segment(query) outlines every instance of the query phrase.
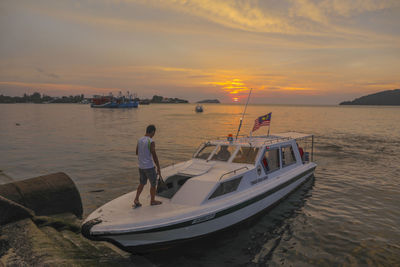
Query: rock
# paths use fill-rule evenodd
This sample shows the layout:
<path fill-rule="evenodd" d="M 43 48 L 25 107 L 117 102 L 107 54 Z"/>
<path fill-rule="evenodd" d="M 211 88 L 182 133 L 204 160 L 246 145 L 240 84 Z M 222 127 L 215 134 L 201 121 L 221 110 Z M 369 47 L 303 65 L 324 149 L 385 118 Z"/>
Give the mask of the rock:
<path fill-rule="evenodd" d="M 31 210 L 15 202 L 5 198 L 0 195 L 0 225 L 7 224 L 7 223 L 26 218 L 29 218 L 34 216 L 34 212 Z"/>
<path fill-rule="evenodd" d="M 55 228 L 48 224 L 38 225 L 30 219 L 25 219 L 3 226 L 0 230 L 0 265 L 11 266 L 96 266 L 100 265 L 105 266 L 132 266 L 131 255 L 107 244 L 104 242 L 93 242 L 88 240 L 78 233 L 70 230 L 70 226 Z M 52 221 L 56 220 L 62 225 L 62 217 L 51 217 L 47 220 Z M 79 228 L 80 222 L 76 217 L 74 223 L 76 228 Z M 43 216 L 41 219 L 46 220 Z"/>

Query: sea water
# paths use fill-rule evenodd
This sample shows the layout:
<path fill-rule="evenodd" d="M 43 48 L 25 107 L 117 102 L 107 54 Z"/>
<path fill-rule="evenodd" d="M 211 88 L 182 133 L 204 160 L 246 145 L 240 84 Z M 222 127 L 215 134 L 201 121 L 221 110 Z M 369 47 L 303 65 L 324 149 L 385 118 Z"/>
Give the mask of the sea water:
<path fill-rule="evenodd" d="M 250 224 L 242 227 L 233 233 L 219 235 L 210 242 L 203 242 L 174 254 L 145 255 L 156 266 L 182 266 L 267 265 L 272 266 L 349 265 L 392 266 L 400 264 L 400 107 L 249 105 L 240 134 L 248 135 L 257 117 L 272 112 L 271 133 L 294 131 L 315 134 L 315 160 L 318 165 L 314 177 L 274 208 Z M 101 205 L 123 194 L 136 189 L 139 180 L 135 151 L 137 139 L 143 135 L 148 124 L 154 124 L 157 129 L 154 139 L 162 167 L 189 159 L 198 146 L 204 141 L 236 133 L 243 106 L 238 105 L 204 104 L 204 113 L 196 113 L 194 104 L 154 104 L 141 106 L 136 109 L 91 109 L 88 105 L 70 104 L 1 104 L 0 109 L 0 171 L 17 180 L 62 171 L 66 173 L 75 181 L 82 196 L 85 217 Z M 266 134 L 269 127 L 262 127 L 254 134 Z M 0 175 L 0 183 L 9 182 L 8 178 Z"/>

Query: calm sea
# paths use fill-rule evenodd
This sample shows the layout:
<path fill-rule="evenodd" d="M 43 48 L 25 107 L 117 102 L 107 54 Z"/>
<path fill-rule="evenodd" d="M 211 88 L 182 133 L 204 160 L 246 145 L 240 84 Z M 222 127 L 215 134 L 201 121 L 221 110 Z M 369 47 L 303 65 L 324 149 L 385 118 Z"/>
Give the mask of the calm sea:
<path fill-rule="evenodd" d="M 157 266 L 186 266 L 261 265 L 278 266 L 341 265 L 400 266 L 400 107 L 390 107 L 249 105 L 241 133 L 248 134 L 256 117 L 272 112 L 271 133 L 292 130 L 314 134 L 316 143 L 315 159 L 318 165 L 314 178 L 269 212 L 251 224 L 241 228 L 233 233 L 225 234 L 206 244 L 202 243 L 173 255 L 163 254 L 145 256 Z M 60 171 L 67 173 L 77 184 L 84 204 L 85 216 L 99 206 L 120 195 L 135 189 L 138 183 L 137 160 L 135 154 L 136 140 L 143 135 L 146 126 L 151 123 L 156 125 L 157 131 L 154 139 L 162 166 L 189 159 L 199 144 L 208 139 L 235 133 L 244 106 L 208 104 L 204 106 L 205 112 L 197 115 L 192 104 L 157 104 L 126 110 L 91 109 L 88 105 L 68 104 L 1 104 L 0 109 L 0 170 L 17 180 Z M 259 130 L 259 134 L 266 134 L 267 126 Z M 2 184 L 8 181 L 4 176 L 0 176 Z"/>

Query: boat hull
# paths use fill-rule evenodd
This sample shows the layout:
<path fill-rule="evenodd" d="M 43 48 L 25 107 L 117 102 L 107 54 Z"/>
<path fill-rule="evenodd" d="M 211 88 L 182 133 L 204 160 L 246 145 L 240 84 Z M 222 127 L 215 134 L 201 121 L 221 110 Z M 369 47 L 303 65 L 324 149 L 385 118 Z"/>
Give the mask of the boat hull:
<path fill-rule="evenodd" d="M 288 195 L 313 175 L 315 167 L 312 168 L 267 191 L 230 207 L 196 219 L 158 228 L 153 228 L 148 230 L 135 232 L 112 234 L 92 235 L 84 234 L 89 238 L 97 240 L 102 240 L 111 242 L 123 249 L 131 252 L 138 253 L 155 250 L 179 244 L 184 242 L 203 237 L 216 233 L 239 224 L 271 208 Z"/>

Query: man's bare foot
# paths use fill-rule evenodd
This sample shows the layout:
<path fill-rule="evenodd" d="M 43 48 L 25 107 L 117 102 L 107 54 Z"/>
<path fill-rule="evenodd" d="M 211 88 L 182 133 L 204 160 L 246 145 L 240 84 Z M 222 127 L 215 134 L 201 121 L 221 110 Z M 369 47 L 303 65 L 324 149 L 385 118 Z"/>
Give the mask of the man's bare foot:
<path fill-rule="evenodd" d="M 152 205 L 159 205 L 163 203 L 160 201 L 154 200 L 156 201 L 152 201 L 151 204 Z"/>
<path fill-rule="evenodd" d="M 142 206 L 142 205 L 138 200 L 134 200 L 133 208 L 137 208 Z"/>

